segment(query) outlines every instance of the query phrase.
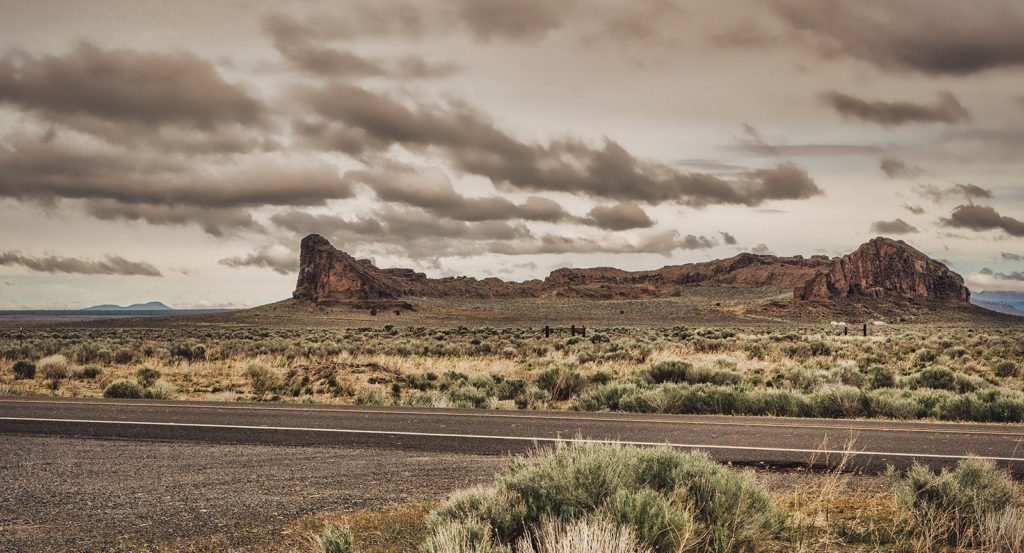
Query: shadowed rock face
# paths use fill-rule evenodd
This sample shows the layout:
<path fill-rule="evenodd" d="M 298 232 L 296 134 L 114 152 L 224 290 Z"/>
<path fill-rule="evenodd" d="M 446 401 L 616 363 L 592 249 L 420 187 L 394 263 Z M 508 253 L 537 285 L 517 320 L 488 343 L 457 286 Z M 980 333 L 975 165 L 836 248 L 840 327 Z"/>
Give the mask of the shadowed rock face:
<path fill-rule="evenodd" d="M 817 274 L 794 291 L 796 299 L 814 301 L 832 301 L 845 298 L 868 297 L 894 297 L 927 299 L 949 304 L 968 304 L 971 294 L 964 284 L 963 278 L 949 269 L 942 263 L 929 257 L 903 242 L 884 238 L 875 238 L 848 255 L 834 259 L 828 269 Z"/>
<path fill-rule="evenodd" d="M 932 298 L 951 303 L 965 303 L 969 295 L 959 275 L 903 243 L 881 238 L 873 240 L 848 256 L 832 259 L 823 256 L 803 257 L 780 257 L 745 253 L 723 260 L 664 267 L 656 270 L 631 272 L 613 268 L 557 269 L 542 281 L 508 282 L 495 278 L 452 277 L 432 279 L 410 269 L 379 269 L 367 260 L 358 260 L 334 247 L 320 235 L 310 235 L 302 240 L 298 283 L 293 298 L 320 303 L 390 302 L 403 297 L 484 298 L 581 297 L 599 299 L 641 299 L 679 295 L 681 287 L 700 286 L 795 289 L 796 299 L 826 301 L 859 296 L 876 297 L 889 295 Z"/>

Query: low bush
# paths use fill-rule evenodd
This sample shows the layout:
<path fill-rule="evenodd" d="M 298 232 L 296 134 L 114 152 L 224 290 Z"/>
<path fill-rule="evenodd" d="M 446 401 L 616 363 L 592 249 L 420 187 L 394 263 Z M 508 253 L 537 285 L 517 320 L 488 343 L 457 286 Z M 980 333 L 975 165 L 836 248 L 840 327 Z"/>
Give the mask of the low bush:
<path fill-rule="evenodd" d="M 34 379 L 36 372 L 36 365 L 30 361 L 26 360 L 18 360 L 12 365 L 11 369 L 16 380 L 29 379 Z"/>
<path fill-rule="evenodd" d="M 920 387 L 953 391 L 957 390 L 957 374 L 953 371 L 945 367 L 933 366 L 924 369 L 909 378 L 907 383 L 912 387 Z"/>
<path fill-rule="evenodd" d="M 77 372 L 75 376 L 80 379 L 87 380 L 93 380 L 97 378 L 102 373 L 102 369 L 99 367 L 94 365 L 90 365 L 83 368 Z"/>
<path fill-rule="evenodd" d="M 119 380 L 112 383 L 104 390 L 103 394 L 105 398 L 129 399 L 139 399 L 143 397 L 144 391 L 142 387 L 135 383 L 125 380 Z"/>
<path fill-rule="evenodd" d="M 138 384 L 144 388 L 148 388 L 159 379 L 161 374 L 158 370 L 148 367 L 141 367 L 135 373 Z"/>
<path fill-rule="evenodd" d="M 546 391 L 556 400 L 567 400 L 582 391 L 586 384 L 586 380 L 577 370 L 567 367 L 554 367 L 539 374 L 536 379 L 536 383 L 538 387 Z"/>
<path fill-rule="evenodd" d="M 1019 508 L 1019 489 L 1009 477 L 990 462 L 977 459 L 965 459 L 952 471 L 944 470 L 937 474 L 922 465 L 916 464 L 902 477 L 890 468 L 889 477 L 901 510 L 911 523 L 912 530 L 921 539 L 934 544 L 942 543 L 958 547 L 980 546 L 993 537 L 992 529 L 985 530 L 994 520 L 1003 517 L 1010 511 Z"/>
<path fill-rule="evenodd" d="M 45 379 L 53 381 L 57 381 L 68 378 L 70 374 L 70 364 L 68 360 L 65 356 L 57 354 L 49 356 L 39 360 L 37 364 L 38 370 Z"/>
<path fill-rule="evenodd" d="M 1019 373 L 1018 365 L 1014 362 L 1009 360 L 1004 360 L 997 363 L 994 369 L 995 374 L 1000 377 L 1006 378 L 1007 377 L 1016 377 Z"/>
<path fill-rule="evenodd" d="M 684 453 L 668 448 L 638 448 L 607 444 L 572 444 L 511 460 L 506 471 L 493 485 L 457 493 L 431 515 L 433 535 L 428 542 L 432 547 L 455 536 L 469 546 L 456 551 L 497 551 L 517 544 L 525 537 L 538 535 L 546 524 L 570 525 L 584 521 L 605 520 L 630 531 L 641 546 L 659 551 L 716 551 L 724 553 L 756 550 L 760 543 L 775 538 L 784 527 L 785 517 L 766 492 L 747 475 L 731 472 L 701 453 Z M 443 551 L 429 548 L 420 551 Z"/>
<path fill-rule="evenodd" d="M 260 365 L 253 364 L 248 366 L 244 374 L 250 385 L 256 394 L 261 395 L 266 392 L 275 390 L 280 387 L 280 380 L 275 372 L 270 368 Z"/>

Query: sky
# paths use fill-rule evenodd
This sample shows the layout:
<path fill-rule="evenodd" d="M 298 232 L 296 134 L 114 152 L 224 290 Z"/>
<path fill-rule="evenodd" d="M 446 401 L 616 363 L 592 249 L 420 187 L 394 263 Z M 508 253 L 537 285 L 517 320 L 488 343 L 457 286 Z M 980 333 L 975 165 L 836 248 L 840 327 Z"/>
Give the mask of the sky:
<path fill-rule="evenodd" d="M 76 307 L 157 300 L 179 307 L 252 307 L 291 296 L 301 237 L 321 233 L 340 249 L 384 267 L 411 267 L 435 277 L 461 274 L 517 280 L 545 277 L 555 267 L 610 266 L 636 270 L 729 257 L 744 252 L 842 256 L 876 235 L 902 239 L 964 275 L 972 290 L 1024 291 L 1024 5 L 1014 0 L 731 0 L 727 2 L 672 0 L 224 0 L 96 0 L 0 1 L 0 284 L 0 309 Z"/>

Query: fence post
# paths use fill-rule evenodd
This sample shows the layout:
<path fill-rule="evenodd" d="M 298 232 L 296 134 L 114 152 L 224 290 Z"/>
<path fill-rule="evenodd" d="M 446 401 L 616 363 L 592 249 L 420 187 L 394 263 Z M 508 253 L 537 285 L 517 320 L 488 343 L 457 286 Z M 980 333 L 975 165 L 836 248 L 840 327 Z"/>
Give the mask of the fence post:
<path fill-rule="evenodd" d="M 544 331 L 545 338 L 549 338 L 550 336 L 550 326 L 546 325 L 545 324 Z"/>
<path fill-rule="evenodd" d="M 868 333 L 868 327 L 867 323 L 864 323 L 863 328 L 863 336 L 866 337 L 867 337 Z"/>
<path fill-rule="evenodd" d="M 576 329 L 575 325 L 571 325 L 570 330 L 571 336 L 575 336 L 576 334 Z"/>
<path fill-rule="evenodd" d="M 581 326 L 581 335 L 582 337 L 586 337 L 586 330 L 585 326 Z"/>

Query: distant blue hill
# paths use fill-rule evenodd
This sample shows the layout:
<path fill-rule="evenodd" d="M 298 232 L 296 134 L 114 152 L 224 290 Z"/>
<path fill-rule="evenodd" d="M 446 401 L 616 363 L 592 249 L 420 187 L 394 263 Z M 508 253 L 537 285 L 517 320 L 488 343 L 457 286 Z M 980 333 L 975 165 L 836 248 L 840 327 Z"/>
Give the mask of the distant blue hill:
<path fill-rule="evenodd" d="M 1024 316 L 1024 293 L 1020 292 L 1011 292 L 984 291 L 973 293 L 971 297 L 971 302 L 985 308 L 1013 315 Z"/>
<path fill-rule="evenodd" d="M 162 302 L 154 301 L 153 302 L 133 304 L 126 306 L 122 306 L 110 304 L 106 304 L 93 306 L 82 309 L 81 311 L 169 311 L 173 311 L 173 309 Z"/>

